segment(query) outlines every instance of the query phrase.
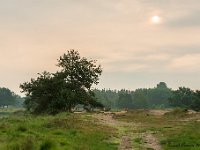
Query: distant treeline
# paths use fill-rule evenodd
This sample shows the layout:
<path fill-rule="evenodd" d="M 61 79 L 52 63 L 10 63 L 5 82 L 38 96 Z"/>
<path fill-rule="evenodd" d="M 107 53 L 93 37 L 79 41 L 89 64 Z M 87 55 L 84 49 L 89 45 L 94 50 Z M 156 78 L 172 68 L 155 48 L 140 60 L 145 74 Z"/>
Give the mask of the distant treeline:
<path fill-rule="evenodd" d="M 164 82 L 160 82 L 156 87 L 152 88 L 146 88 L 136 89 L 135 91 L 127 90 L 123 89 L 119 91 L 115 90 L 108 90 L 104 89 L 100 90 L 96 89 L 94 90 L 97 100 L 102 103 L 105 107 L 115 109 L 122 109 L 126 108 L 133 109 L 137 109 L 158 108 L 163 108 L 180 107 L 197 110 L 200 110 L 200 91 L 194 91 L 188 88 L 182 87 L 181 87 L 177 90 L 173 90 L 170 88 L 168 88 L 166 83 Z"/>
<path fill-rule="evenodd" d="M 145 109 L 166 108 L 179 107 L 183 108 L 196 110 L 199 111 L 200 109 L 200 90 L 194 91 L 189 88 L 184 87 L 180 87 L 176 90 L 172 90 L 171 88 L 168 88 L 166 83 L 164 82 L 160 82 L 156 87 L 152 88 L 144 88 L 136 89 L 135 91 L 127 90 L 123 89 L 118 91 L 119 90 L 101 89 L 103 90 L 96 89 L 93 91 L 98 102 L 102 103 L 106 108 L 117 109 L 126 109 L 124 108 L 133 109 Z M 25 98 L 23 98 L 13 92 L 7 88 L 2 87 L 2 89 L 0 86 L 0 107 L 11 106 L 19 107 L 23 107 Z"/>
<path fill-rule="evenodd" d="M 23 107 L 24 100 L 25 99 L 21 97 L 13 92 L 9 89 L 4 87 L 0 87 L 0 107 L 4 108 L 6 105 L 6 107 L 11 106 L 19 107 Z"/>

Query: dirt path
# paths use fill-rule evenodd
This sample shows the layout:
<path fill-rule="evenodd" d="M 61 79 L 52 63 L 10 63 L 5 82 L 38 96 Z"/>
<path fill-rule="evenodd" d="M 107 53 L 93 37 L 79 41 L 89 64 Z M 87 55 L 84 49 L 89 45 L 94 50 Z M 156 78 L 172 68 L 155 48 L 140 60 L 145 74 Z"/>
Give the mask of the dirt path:
<path fill-rule="evenodd" d="M 113 120 L 113 115 L 111 114 L 95 114 L 94 117 L 99 120 L 100 123 L 105 124 L 116 128 L 121 131 L 123 132 L 119 132 L 121 137 L 120 139 L 120 143 L 118 149 L 119 150 L 133 150 L 132 144 L 132 140 L 129 134 L 125 133 L 123 130 L 124 127 L 131 126 L 131 124 L 129 123 L 118 121 L 114 119 Z"/>
<path fill-rule="evenodd" d="M 157 116 L 162 116 L 167 113 L 171 111 L 170 109 L 167 109 L 163 110 L 149 110 L 149 114 Z"/>
<path fill-rule="evenodd" d="M 118 150 L 134 150 L 139 149 L 134 147 L 133 142 L 136 137 L 141 137 L 144 141 L 145 143 L 143 148 L 145 149 L 150 148 L 154 150 L 162 150 L 161 146 L 159 142 L 156 137 L 152 134 L 150 133 L 146 133 L 140 134 L 134 133 L 132 129 L 136 129 L 140 127 L 135 123 L 131 122 L 131 123 L 120 121 L 117 120 L 113 118 L 113 114 L 109 114 L 111 113 L 107 114 L 96 114 L 92 116 L 100 121 L 99 122 L 99 123 L 113 127 L 117 129 L 118 129 L 120 138 Z"/>
<path fill-rule="evenodd" d="M 162 150 L 161 146 L 160 146 L 159 142 L 155 136 L 150 133 L 147 133 L 143 135 L 143 139 L 144 139 L 146 144 L 145 145 L 146 148 L 150 148 L 154 150 Z"/>
<path fill-rule="evenodd" d="M 131 140 L 129 136 L 122 136 L 121 139 L 121 141 L 118 149 L 121 150 L 133 150 L 131 143 Z"/>

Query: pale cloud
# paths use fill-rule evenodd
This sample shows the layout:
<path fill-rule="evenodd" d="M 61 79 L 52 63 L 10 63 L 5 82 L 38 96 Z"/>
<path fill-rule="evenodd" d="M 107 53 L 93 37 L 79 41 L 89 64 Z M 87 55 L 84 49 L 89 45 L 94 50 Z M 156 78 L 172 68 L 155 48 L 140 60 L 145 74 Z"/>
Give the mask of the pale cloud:
<path fill-rule="evenodd" d="M 159 80 L 165 80 L 171 83 L 174 88 L 185 83 L 195 88 L 199 87 L 194 83 L 199 82 L 198 73 L 188 75 L 185 71 L 184 67 L 193 68 L 188 71 L 199 72 L 198 60 L 200 48 L 200 38 L 199 15 L 200 1 L 198 0 L 136 0 L 56 0 L 12 0 L 6 1 L 0 0 L 0 17 L 1 21 L 0 26 L 0 65 L 1 69 L 0 74 L 0 86 L 5 86 L 10 88 L 19 93 L 19 84 L 30 79 L 32 77 L 36 77 L 37 73 L 46 70 L 53 72 L 57 70 L 56 63 L 56 59 L 65 52 L 70 49 L 74 49 L 79 50 L 80 54 L 89 58 L 96 59 L 102 64 L 103 69 L 103 75 L 100 82 L 102 88 L 116 87 L 120 88 L 122 79 L 125 79 L 123 87 L 136 88 L 140 81 L 142 86 L 146 84 L 152 85 Z M 149 20 L 153 15 L 159 15 L 162 20 L 162 24 L 154 26 Z M 179 77 L 179 72 L 183 77 L 175 86 L 175 83 Z M 189 76 L 193 79 L 187 82 L 185 80 Z M 106 77 L 111 78 L 109 81 Z M 129 83 L 132 83 L 130 87 Z"/>
<path fill-rule="evenodd" d="M 188 27 L 200 27 L 200 21 L 199 10 L 195 10 L 197 11 L 193 11 L 185 15 L 180 16 L 182 17 L 177 17 L 170 20 L 166 23 L 169 27 L 174 27 L 178 28 L 182 27 L 180 28 L 185 27 L 183 28 Z"/>
<path fill-rule="evenodd" d="M 199 69 L 200 63 L 200 53 L 198 54 L 190 54 L 182 56 L 183 57 L 176 58 L 169 64 L 169 68 L 172 69 L 176 69 L 176 71 L 181 71 L 185 72 L 185 71 L 187 72 L 188 71 L 192 72 L 190 71 L 194 72 L 192 71 L 196 72 L 200 71 L 200 67 Z"/>

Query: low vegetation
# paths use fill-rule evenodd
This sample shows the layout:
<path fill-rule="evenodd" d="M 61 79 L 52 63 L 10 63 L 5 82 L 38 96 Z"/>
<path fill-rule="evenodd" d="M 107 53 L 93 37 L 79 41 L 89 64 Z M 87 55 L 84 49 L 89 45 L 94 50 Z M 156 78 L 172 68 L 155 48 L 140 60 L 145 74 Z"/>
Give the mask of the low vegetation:
<path fill-rule="evenodd" d="M 196 112 L 200 110 L 200 91 L 194 91 L 188 88 L 182 87 L 176 90 L 169 89 L 165 82 L 161 82 L 154 88 L 144 89 L 136 89 L 135 91 L 123 90 L 119 91 L 105 90 L 93 90 L 92 85 L 97 84 L 102 71 L 101 66 L 96 64 L 96 60 L 89 60 L 84 57 L 80 57 L 78 51 L 71 50 L 59 58 L 57 66 L 61 68 L 55 73 L 50 73 L 45 71 L 36 78 L 22 84 L 21 83 L 20 87 L 27 97 L 22 98 L 6 88 L 0 88 L 0 104 L 1 108 L 0 115 L 0 149 L 4 150 L 100 150 L 125 150 L 129 149 L 142 150 L 161 150 L 162 148 L 166 150 L 196 150 L 200 149 L 200 113 Z M 91 113 L 73 113 L 77 107 L 90 111 L 94 108 L 101 108 L 95 110 L 99 114 Z M 13 111 L 9 105 L 16 107 L 25 106 L 26 111 L 21 109 Z M 102 112 L 102 107 L 106 111 L 112 109 L 112 112 Z M 115 112 L 122 109 L 124 111 Z M 188 111 L 188 109 L 193 109 L 193 111 Z M 164 110 L 155 110 L 161 108 Z"/>
<path fill-rule="evenodd" d="M 139 135 L 136 137 L 134 141 L 135 143 L 139 143 L 140 147 L 144 147 L 148 148 L 147 144 L 146 146 L 145 136 L 149 134 L 153 135 L 156 139 L 158 139 L 160 146 L 165 150 L 199 150 L 200 148 L 200 114 L 192 111 L 192 113 L 189 112 L 184 109 L 173 109 L 175 110 L 170 110 L 170 111 L 160 115 L 159 111 L 163 111 L 164 110 L 159 110 L 154 113 L 155 110 L 151 111 L 152 110 L 136 110 L 130 111 L 127 113 L 123 115 L 117 115 L 116 114 L 115 119 L 131 123 L 135 123 L 138 125 L 137 126 L 136 130 L 130 130 L 131 133 L 132 131 L 135 135 Z"/>
<path fill-rule="evenodd" d="M 120 112 L 113 112 L 110 114 L 82 113 L 60 113 L 54 116 L 46 115 L 38 115 L 36 116 L 23 111 L 11 112 L 8 114 L 9 116 L 1 118 L 0 127 L 0 149 L 11 150 L 64 150 L 62 149 L 71 150 L 116 150 L 120 147 L 124 147 L 129 146 L 136 150 L 156 149 L 154 146 L 162 147 L 165 150 L 200 150 L 200 114 L 197 112 L 185 109 L 178 108 L 171 110 L 132 110 Z"/>
<path fill-rule="evenodd" d="M 107 126 L 97 124 L 94 119 L 92 119 L 90 114 L 76 114 L 62 113 L 55 116 L 49 116 L 45 115 L 41 116 L 34 116 L 30 114 L 24 114 L 18 113 L 10 115 L 8 118 L 2 118 L 0 124 L 0 149 L 5 150 L 65 150 L 63 149 L 70 150 L 113 150 L 117 149 L 117 145 L 112 143 L 113 142 L 109 139 L 113 136 L 115 136 L 115 129 Z"/>

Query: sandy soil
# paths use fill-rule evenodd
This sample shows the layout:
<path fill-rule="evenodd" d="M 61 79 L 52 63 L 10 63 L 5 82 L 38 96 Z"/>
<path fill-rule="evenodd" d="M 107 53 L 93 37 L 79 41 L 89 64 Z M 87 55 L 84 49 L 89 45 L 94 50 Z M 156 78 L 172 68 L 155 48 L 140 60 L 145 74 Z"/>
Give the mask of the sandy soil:
<path fill-rule="evenodd" d="M 116 120 L 112 117 L 115 115 L 122 115 L 126 113 L 127 112 L 123 111 L 121 112 L 117 112 L 117 114 L 113 113 L 102 113 L 93 115 L 93 117 L 94 117 L 99 120 L 99 123 L 106 125 L 108 125 L 114 127 L 118 129 L 124 128 L 128 129 L 132 128 L 137 124 L 131 123 L 129 123 L 121 121 Z M 151 148 L 155 150 L 162 150 L 161 146 L 160 146 L 159 142 L 155 136 L 153 134 L 149 133 L 146 133 L 142 134 L 142 136 L 143 140 L 144 138 L 145 144 L 144 146 L 147 148 Z M 131 134 L 134 134 L 130 132 L 125 132 L 121 134 L 120 143 L 118 149 L 121 150 L 132 150 L 134 149 L 132 143 Z M 171 110 L 151 110 L 150 109 L 149 114 L 156 115 L 163 115 Z"/>
<path fill-rule="evenodd" d="M 100 123 L 108 125 L 113 127 L 118 128 L 125 126 L 129 126 L 131 124 L 124 122 L 115 120 L 114 118 L 113 120 L 113 115 L 115 114 L 108 113 L 106 114 L 95 114 L 94 117 L 99 120 Z M 121 150 L 133 150 L 132 146 L 131 137 L 130 139 L 129 135 L 125 135 L 127 134 L 123 135 L 122 135 L 120 139 L 120 143 L 118 149 Z"/>
<path fill-rule="evenodd" d="M 121 150 L 133 150 L 131 143 L 131 140 L 129 136 L 122 136 L 121 139 L 121 141 L 118 149 Z"/>
<path fill-rule="evenodd" d="M 154 135 L 150 133 L 147 133 L 143 135 L 143 139 L 145 140 L 145 147 L 147 148 L 151 148 L 155 150 L 162 150 L 161 146 L 160 146 L 159 142 L 155 137 Z"/>
<path fill-rule="evenodd" d="M 162 109 L 164 110 L 158 109 L 160 110 L 149 110 L 149 114 L 158 116 L 162 116 L 166 113 L 170 112 L 172 110 L 168 109 L 170 110 L 166 109 Z"/>

